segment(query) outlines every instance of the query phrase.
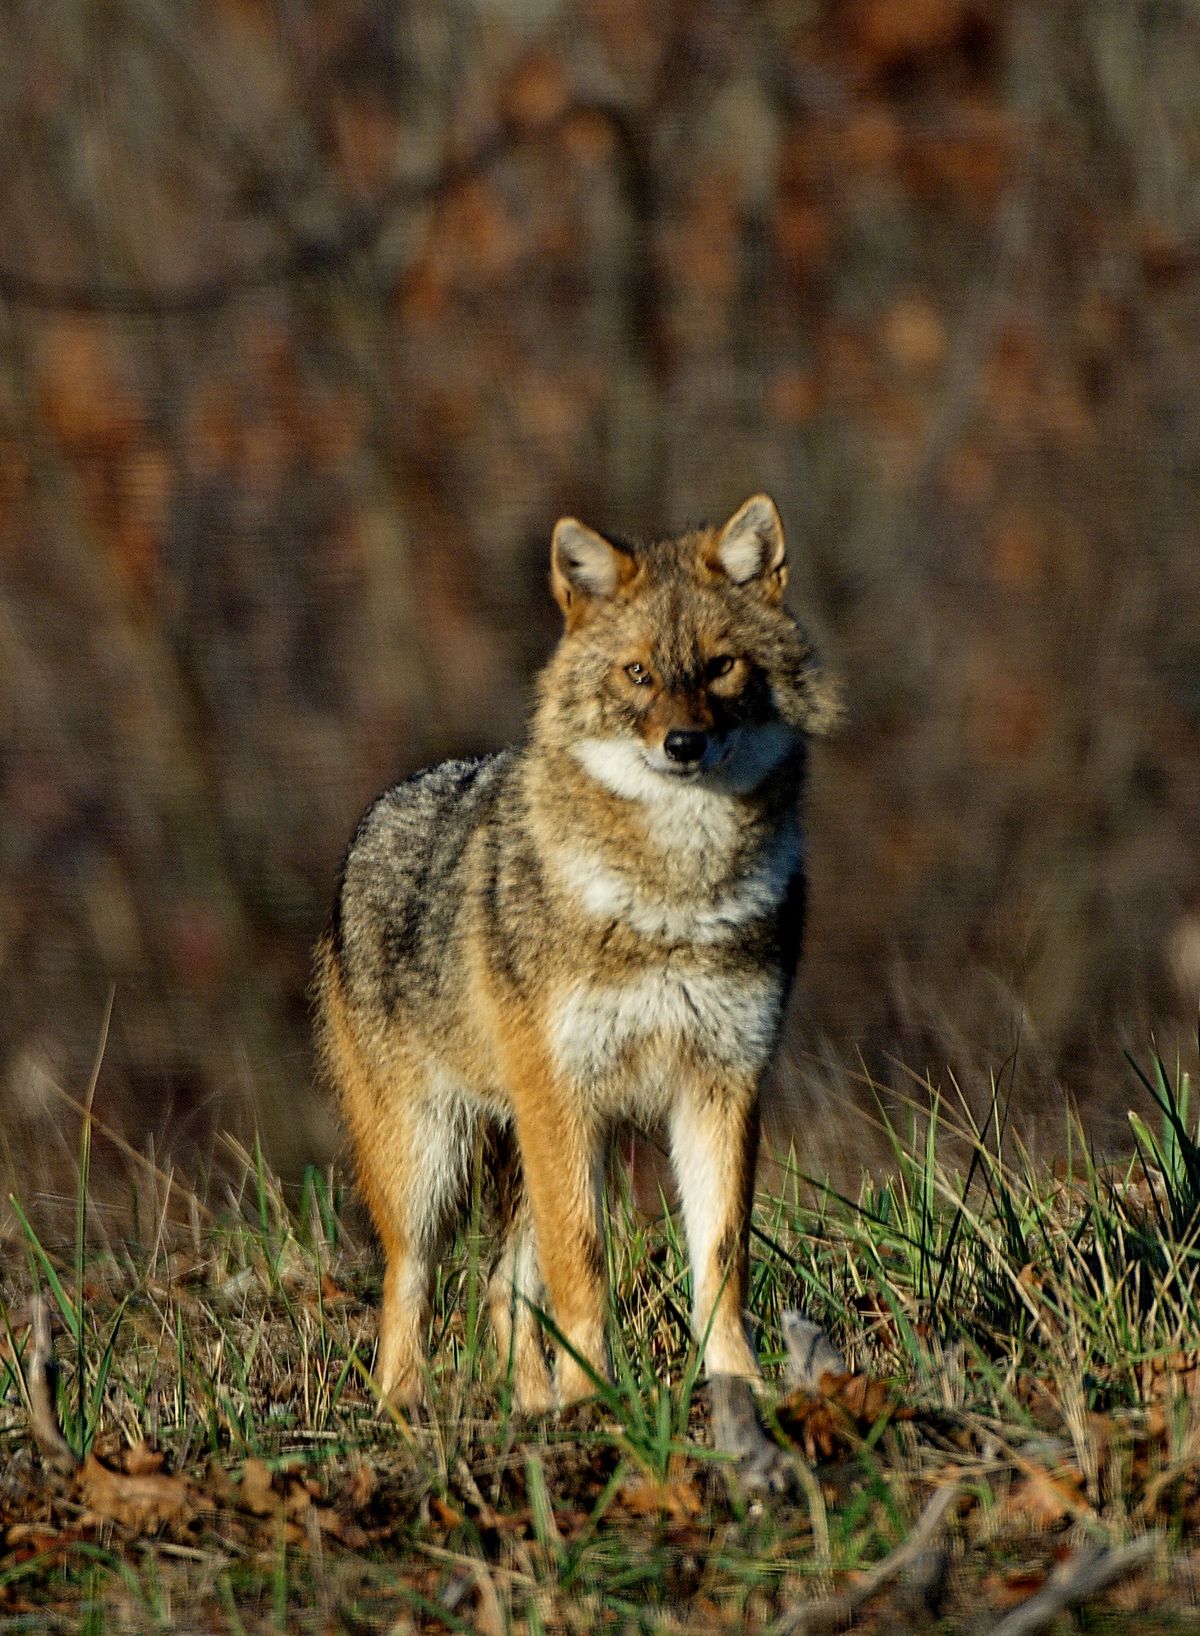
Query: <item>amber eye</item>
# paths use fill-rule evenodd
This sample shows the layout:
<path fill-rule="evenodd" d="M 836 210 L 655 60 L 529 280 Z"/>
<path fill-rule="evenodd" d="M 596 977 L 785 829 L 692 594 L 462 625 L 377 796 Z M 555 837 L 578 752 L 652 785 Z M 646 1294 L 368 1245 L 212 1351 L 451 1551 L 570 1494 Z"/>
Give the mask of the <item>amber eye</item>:
<path fill-rule="evenodd" d="M 733 669 L 735 662 L 734 657 L 727 655 L 718 655 L 709 661 L 706 667 L 706 673 L 708 680 L 714 680 L 726 675 Z"/>
<path fill-rule="evenodd" d="M 625 673 L 635 685 L 642 686 L 648 685 L 652 680 L 652 676 L 648 668 L 639 662 L 635 661 L 625 666 Z"/>

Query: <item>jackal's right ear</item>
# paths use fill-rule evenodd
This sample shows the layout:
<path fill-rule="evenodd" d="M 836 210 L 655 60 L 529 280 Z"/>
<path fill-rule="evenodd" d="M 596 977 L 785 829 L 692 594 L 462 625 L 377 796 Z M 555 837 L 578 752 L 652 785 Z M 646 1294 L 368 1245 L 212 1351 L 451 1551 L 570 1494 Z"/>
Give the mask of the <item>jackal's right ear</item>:
<path fill-rule="evenodd" d="M 551 579 L 553 593 L 571 629 L 579 623 L 594 602 L 610 600 L 634 576 L 635 563 L 629 554 L 574 518 L 563 518 L 556 525 L 552 536 Z"/>

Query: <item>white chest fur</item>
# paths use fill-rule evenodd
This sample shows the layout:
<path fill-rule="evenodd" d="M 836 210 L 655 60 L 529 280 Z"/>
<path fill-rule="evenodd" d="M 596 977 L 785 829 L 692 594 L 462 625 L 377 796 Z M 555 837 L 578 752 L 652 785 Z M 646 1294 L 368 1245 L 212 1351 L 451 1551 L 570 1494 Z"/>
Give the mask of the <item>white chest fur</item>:
<path fill-rule="evenodd" d="M 730 791 L 702 783 L 688 782 L 654 770 L 643 751 L 632 739 L 585 739 L 573 746 L 573 754 L 588 773 L 609 792 L 642 808 L 657 845 L 687 851 L 709 849 L 724 850 L 735 842 L 739 815 Z"/>
<path fill-rule="evenodd" d="M 802 843 L 797 825 L 788 824 L 743 871 L 711 893 L 669 897 L 653 889 L 634 872 L 613 866 L 595 853 L 577 845 L 562 844 L 549 855 L 553 876 L 590 918 L 600 921 L 618 921 L 645 938 L 673 943 L 718 944 L 736 937 L 744 927 L 778 909 L 803 859 Z"/>
<path fill-rule="evenodd" d="M 560 1069 L 573 1079 L 593 1083 L 624 1067 L 631 1051 L 653 1058 L 661 1051 L 677 1055 L 684 1049 L 701 1070 L 707 1061 L 718 1067 L 756 1072 L 765 1062 L 774 1041 L 781 998 L 781 978 L 765 972 L 727 974 L 663 967 L 643 972 L 627 982 L 603 985 L 579 983 L 568 989 L 558 1003 L 551 1025 L 552 1046 Z"/>

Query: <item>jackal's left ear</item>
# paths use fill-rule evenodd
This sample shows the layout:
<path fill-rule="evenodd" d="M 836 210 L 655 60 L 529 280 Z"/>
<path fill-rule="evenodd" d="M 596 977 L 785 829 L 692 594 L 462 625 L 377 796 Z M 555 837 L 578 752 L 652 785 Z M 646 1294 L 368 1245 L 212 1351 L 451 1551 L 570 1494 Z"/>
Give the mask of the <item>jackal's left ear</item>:
<path fill-rule="evenodd" d="M 756 583 L 770 601 L 781 599 L 786 582 L 785 544 L 782 525 L 776 506 L 766 494 L 758 493 L 748 500 L 720 530 L 706 555 L 710 567 L 723 573 L 736 585 Z"/>
<path fill-rule="evenodd" d="M 589 607 L 597 601 L 610 600 L 633 576 L 636 564 L 628 553 L 574 518 L 562 518 L 556 525 L 552 536 L 551 581 L 554 595 L 567 620 L 569 630 L 578 624 Z"/>

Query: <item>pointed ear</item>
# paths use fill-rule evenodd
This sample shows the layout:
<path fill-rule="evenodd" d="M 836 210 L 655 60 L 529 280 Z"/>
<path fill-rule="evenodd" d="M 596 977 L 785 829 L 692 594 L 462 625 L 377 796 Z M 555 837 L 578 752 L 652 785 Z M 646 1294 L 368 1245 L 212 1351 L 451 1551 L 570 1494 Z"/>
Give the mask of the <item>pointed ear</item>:
<path fill-rule="evenodd" d="M 567 621 L 568 629 L 574 628 L 595 602 L 610 600 L 633 576 L 635 565 L 629 554 L 574 518 L 562 518 L 556 525 L 552 536 L 551 579 L 553 593 Z"/>
<path fill-rule="evenodd" d="M 706 554 L 709 567 L 722 573 L 737 586 L 756 582 L 770 601 L 779 601 L 786 583 L 785 544 L 782 525 L 776 506 L 768 496 L 760 493 L 748 500 L 721 529 Z"/>

